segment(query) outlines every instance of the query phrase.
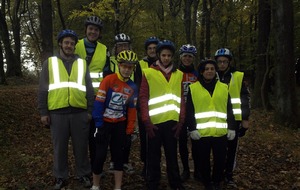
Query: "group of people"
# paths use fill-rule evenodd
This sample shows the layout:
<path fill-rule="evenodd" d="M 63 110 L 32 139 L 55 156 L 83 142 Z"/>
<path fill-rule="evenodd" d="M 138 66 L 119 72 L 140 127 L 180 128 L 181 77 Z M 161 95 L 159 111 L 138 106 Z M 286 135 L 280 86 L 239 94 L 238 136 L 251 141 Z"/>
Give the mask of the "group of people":
<path fill-rule="evenodd" d="M 101 175 L 110 150 L 110 169 L 114 174 L 114 189 L 118 190 L 122 188 L 123 170 L 131 174 L 134 170 L 129 160 L 132 138 L 135 128 L 139 129 L 140 145 L 140 156 L 143 166 L 141 173 L 145 180 L 147 189 L 152 190 L 159 190 L 161 174 L 161 146 L 164 147 L 165 158 L 167 166 L 167 175 L 170 188 L 176 190 L 185 190 L 183 183 L 190 178 L 189 153 L 188 142 L 191 138 L 191 150 L 194 163 L 194 178 L 202 182 L 207 190 L 216 190 L 221 189 L 222 181 L 229 185 L 235 186 L 233 176 L 238 142 L 238 138 L 244 136 L 249 126 L 248 119 L 250 114 L 249 101 L 249 92 L 243 81 L 243 73 L 235 70 L 231 63 L 233 56 L 227 48 L 222 48 L 216 51 L 214 59 L 202 60 L 197 68 L 195 62 L 197 51 L 195 46 L 188 44 L 182 45 L 179 50 L 180 62 L 177 67 L 173 60 L 176 52 L 175 44 L 169 40 L 160 40 L 156 37 L 149 37 L 144 44 L 146 56 L 140 61 L 131 47 L 131 38 L 123 33 L 115 35 L 115 44 L 111 56 L 106 46 L 99 41 L 103 26 L 101 19 L 96 16 L 90 16 L 85 21 L 85 37 L 79 40 L 77 34 L 72 30 L 67 29 L 60 32 L 57 38 L 59 49 L 58 54 L 50 57 L 43 63 L 40 79 L 38 98 L 38 106 L 41 116 L 41 123 L 50 127 L 54 153 L 54 162 L 53 171 L 56 179 L 54 189 L 60 189 L 66 185 L 68 177 L 68 145 L 71 137 L 75 160 L 76 174 L 84 187 L 93 190 L 101 190 Z M 177 155 L 178 141 L 179 151 L 183 169 L 180 173 Z M 213 155 L 213 164 L 212 168 L 210 161 L 211 151 Z"/>

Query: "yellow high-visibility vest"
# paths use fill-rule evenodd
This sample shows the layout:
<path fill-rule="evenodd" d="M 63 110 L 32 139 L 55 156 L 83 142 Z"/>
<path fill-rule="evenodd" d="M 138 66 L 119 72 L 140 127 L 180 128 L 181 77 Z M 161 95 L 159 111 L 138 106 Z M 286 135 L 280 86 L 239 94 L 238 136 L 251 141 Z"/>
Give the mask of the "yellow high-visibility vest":
<path fill-rule="evenodd" d="M 229 85 L 229 92 L 231 99 L 231 101 L 233 109 L 233 113 L 236 121 L 241 121 L 242 119 L 241 101 L 240 93 L 241 93 L 242 82 L 244 74 L 245 73 L 241 72 L 235 71 L 237 72 L 234 72 L 231 78 Z"/>
<path fill-rule="evenodd" d="M 190 85 L 191 94 L 192 100 L 194 107 L 195 112 L 195 116 L 197 127 L 201 137 L 219 137 L 227 134 L 227 127 L 228 129 L 227 120 L 227 113 L 228 91 L 228 86 L 225 84 L 217 81 L 212 97 L 210 94 L 200 83 L 199 81 L 198 81 Z"/>
<path fill-rule="evenodd" d="M 181 93 L 183 74 L 182 72 L 178 70 L 172 73 L 169 81 L 168 82 L 161 72 L 157 70 L 152 68 L 147 68 L 149 69 L 144 69 L 145 76 L 148 82 L 149 86 L 149 99 L 148 103 L 149 109 L 149 115 L 152 123 L 157 124 L 172 120 L 175 121 L 179 121 L 180 108 L 181 100 Z"/>
<path fill-rule="evenodd" d="M 107 47 L 101 43 L 97 41 L 97 45 L 94 54 L 90 63 L 89 66 L 90 75 L 92 82 L 94 90 L 94 94 L 96 94 L 100 85 L 100 83 L 103 79 L 103 69 L 105 65 L 107 56 Z M 84 43 L 84 39 L 80 39 L 76 45 L 75 52 L 75 54 L 78 54 L 82 59 L 86 59 L 86 55 L 87 56 L 85 47 Z"/>
<path fill-rule="evenodd" d="M 53 110 L 67 107 L 71 106 L 73 107 L 87 109 L 86 88 L 85 78 L 86 74 L 86 64 L 85 60 L 79 58 L 73 63 L 72 68 L 70 75 L 68 73 L 61 59 L 59 59 L 56 57 L 50 57 L 48 60 L 49 78 L 48 101 L 48 110 Z"/>

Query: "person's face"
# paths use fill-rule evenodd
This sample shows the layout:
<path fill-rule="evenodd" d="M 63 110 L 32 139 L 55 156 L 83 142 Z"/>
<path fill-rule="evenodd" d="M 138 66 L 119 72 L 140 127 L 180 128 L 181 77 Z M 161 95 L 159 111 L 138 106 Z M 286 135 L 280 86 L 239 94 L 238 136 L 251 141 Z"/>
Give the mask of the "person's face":
<path fill-rule="evenodd" d="M 99 39 L 100 35 L 100 31 L 99 27 L 98 27 L 94 25 L 88 25 L 86 28 L 86 36 L 88 40 L 88 41 L 93 42 L 97 41 Z"/>
<path fill-rule="evenodd" d="M 133 71 L 135 67 L 135 65 L 134 64 L 124 63 L 120 63 L 118 64 L 119 66 L 119 71 L 121 75 L 125 78 L 129 78 L 133 72 Z"/>
<path fill-rule="evenodd" d="M 204 78 L 205 79 L 209 81 L 213 79 L 216 75 L 216 70 L 214 65 L 209 63 L 205 65 L 205 68 L 202 74 Z"/>
<path fill-rule="evenodd" d="M 130 48 L 130 44 L 126 42 L 122 42 L 124 43 L 117 43 L 115 46 L 115 51 L 116 55 L 122 51 L 125 50 L 129 50 Z"/>
<path fill-rule="evenodd" d="M 160 53 L 159 56 L 160 60 L 163 65 L 164 66 L 168 66 L 172 60 L 172 58 L 173 54 L 171 50 L 167 49 L 163 49 Z"/>
<path fill-rule="evenodd" d="M 156 58 L 156 46 L 158 45 L 154 44 L 149 44 L 146 51 L 147 56 L 151 58 Z"/>
<path fill-rule="evenodd" d="M 193 64 L 194 60 L 194 56 L 191 54 L 185 54 L 181 57 L 181 61 L 184 66 L 189 66 Z"/>
<path fill-rule="evenodd" d="M 61 46 L 61 49 L 65 56 L 72 56 L 74 53 L 75 47 L 76 43 L 75 45 L 75 40 L 71 37 L 66 37 L 62 39 L 61 43 L 58 44 Z"/>
<path fill-rule="evenodd" d="M 216 61 L 218 65 L 219 71 L 223 71 L 222 72 L 226 71 L 229 65 L 229 59 L 226 57 L 220 56 L 222 57 L 218 57 Z"/>

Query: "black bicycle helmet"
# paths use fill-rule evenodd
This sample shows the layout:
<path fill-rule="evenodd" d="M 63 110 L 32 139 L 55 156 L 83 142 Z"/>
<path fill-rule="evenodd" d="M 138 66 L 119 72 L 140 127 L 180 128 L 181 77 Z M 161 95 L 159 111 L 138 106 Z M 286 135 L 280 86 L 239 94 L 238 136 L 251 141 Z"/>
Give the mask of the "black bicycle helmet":
<path fill-rule="evenodd" d="M 117 34 L 115 37 L 115 43 L 119 43 L 124 42 L 131 43 L 131 40 L 129 36 L 123 33 L 119 33 L 121 34 Z"/>
<path fill-rule="evenodd" d="M 103 23 L 101 19 L 99 17 L 95 16 L 89 16 L 85 21 L 85 26 L 87 27 L 89 25 L 94 25 L 98 27 L 100 29 L 104 28 L 103 27 Z"/>

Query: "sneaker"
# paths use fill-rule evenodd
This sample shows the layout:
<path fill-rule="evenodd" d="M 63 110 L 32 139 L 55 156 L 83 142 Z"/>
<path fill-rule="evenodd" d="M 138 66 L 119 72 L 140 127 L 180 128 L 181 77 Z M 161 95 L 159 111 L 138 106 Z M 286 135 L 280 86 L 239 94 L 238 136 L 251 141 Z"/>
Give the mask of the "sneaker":
<path fill-rule="evenodd" d="M 181 175 L 181 179 L 183 182 L 190 178 L 190 171 L 188 170 L 183 170 L 182 174 Z"/>
<path fill-rule="evenodd" d="M 85 188 L 91 187 L 92 185 L 90 178 L 86 176 L 84 176 L 80 178 L 79 180 L 80 184 L 81 182 Z"/>
<path fill-rule="evenodd" d="M 61 178 L 57 178 L 55 181 L 54 190 L 59 190 L 66 185 L 66 181 L 65 180 Z"/>
<path fill-rule="evenodd" d="M 128 174 L 133 174 L 134 172 L 133 166 L 129 163 L 127 164 L 123 164 L 123 170 Z"/>
<path fill-rule="evenodd" d="M 113 173 L 114 171 L 114 163 L 112 162 L 110 162 L 108 170 L 108 173 Z"/>
<path fill-rule="evenodd" d="M 94 186 L 94 185 L 89 189 L 92 190 L 101 190 L 99 186 Z"/>

